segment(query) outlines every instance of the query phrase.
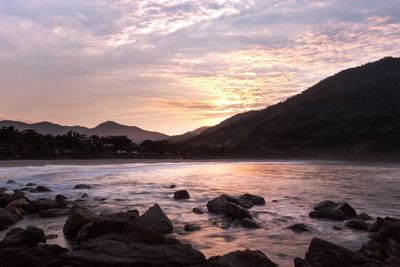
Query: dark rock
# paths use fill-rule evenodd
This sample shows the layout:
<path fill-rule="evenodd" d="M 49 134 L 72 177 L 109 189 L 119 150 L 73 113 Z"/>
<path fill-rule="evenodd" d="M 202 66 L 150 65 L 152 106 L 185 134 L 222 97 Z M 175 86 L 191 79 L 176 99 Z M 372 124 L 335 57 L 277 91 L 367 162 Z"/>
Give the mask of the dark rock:
<path fill-rule="evenodd" d="M 76 185 L 75 185 L 73 189 L 91 189 L 92 187 L 92 185 L 86 184 L 78 184 Z"/>
<path fill-rule="evenodd" d="M 265 205 L 265 199 L 262 197 L 246 193 L 246 194 L 243 195 L 239 197 L 241 199 L 251 203 L 254 205 Z"/>
<path fill-rule="evenodd" d="M 367 231 L 371 225 L 363 220 L 359 219 L 354 219 L 347 221 L 345 224 L 345 226 L 352 229 L 361 230 Z"/>
<path fill-rule="evenodd" d="M 187 266 L 203 266 L 206 262 L 204 255 L 200 252 L 187 245 L 176 242 L 172 244 L 162 242 L 149 244 L 141 241 L 134 235 L 104 235 L 97 238 L 91 239 L 83 243 L 70 252 L 61 255 L 52 263 L 52 267 L 70 266 L 74 267 L 83 266 L 123 267 L 134 266 L 174 266 L 178 267 Z"/>
<path fill-rule="evenodd" d="M 337 204 L 336 210 L 338 210 L 342 212 L 345 216 L 350 218 L 358 216 L 357 215 L 357 214 L 353 207 L 352 207 L 346 202 L 342 202 Z"/>
<path fill-rule="evenodd" d="M 45 236 L 46 240 L 49 240 L 58 238 L 58 235 L 56 234 L 49 234 Z"/>
<path fill-rule="evenodd" d="M 49 209 L 65 208 L 66 206 L 66 204 L 57 202 L 55 200 L 43 198 L 38 198 L 40 199 L 30 201 L 30 202 L 27 209 L 28 209 L 29 212 L 34 213 L 44 210 Z"/>
<path fill-rule="evenodd" d="M 69 209 L 53 208 L 55 209 L 47 209 L 39 211 L 38 216 L 42 218 L 48 218 L 59 217 L 68 215 L 69 211 Z"/>
<path fill-rule="evenodd" d="M 174 199 L 180 200 L 185 199 L 189 199 L 190 197 L 190 196 L 187 190 L 178 190 L 180 191 L 176 191 L 174 194 Z"/>
<path fill-rule="evenodd" d="M 213 257 L 209 259 L 209 263 L 213 266 L 230 267 L 279 267 L 275 263 L 270 260 L 265 254 L 258 250 L 254 251 L 250 250 L 243 251 L 236 251 L 226 254 L 222 256 Z"/>
<path fill-rule="evenodd" d="M 297 265 L 295 266 L 326 267 L 353 267 L 357 266 L 364 267 L 377 267 L 379 266 L 366 257 L 358 253 L 349 250 L 324 240 L 317 238 L 313 238 L 310 244 L 304 260 L 302 263 L 304 265 Z"/>
<path fill-rule="evenodd" d="M 232 223 L 232 218 L 227 216 L 225 216 L 221 218 L 213 218 L 209 219 L 209 223 L 214 226 L 217 226 L 223 229 L 226 229 L 230 227 Z"/>
<path fill-rule="evenodd" d="M 3 187 L 0 187 L 0 195 L 3 194 L 5 194 L 7 192 L 7 188 Z"/>
<path fill-rule="evenodd" d="M 82 194 L 81 198 L 88 198 L 90 196 L 86 193 Z"/>
<path fill-rule="evenodd" d="M 16 181 L 15 181 L 11 179 L 9 180 L 8 180 L 6 184 L 16 184 Z"/>
<path fill-rule="evenodd" d="M 38 193 L 51 192 L 52 190 L 47 187 L 43 186 L 38 186 L 35 188 L 30 190 L 30 192 L 34 193 Z"/>
<path fill-rule="evenodd" d="M 11 202 L 17 199 L 22 198 L 20 197 L 16 197 L 16 196 L 9 194 L 5 193 L 0 195 L 0 207 L 5 207 Z"/>
<path fill-rule="evenodd" d="M 325 201 L 322 201 L 318 203 L 313 206 L 313 209 L 316 211 L 323 209 L 333 209 L 337 207 L 337 203 L 333 202 L 335 201 L 327 200 L 323 200 Z"/>
<path fill-rule="evenodd" d="M 137 210 L 129 210 L 125 212 L 109 213 L 102 213 L 99 215 L 105 219 L 117 221 L 123 221 L 133 223 L 139 218 L 139 211 Z"/>
<path fill-rule="evenodd" d="M 290 226 L 288 226 L 288 229 L 290 229 L 294 232 L 297 233 L 306 232 L 310 231 L 309 227 L 305 224 L 299 223 L 295 224 L 294 224 Z"/>
<path fill-rule="evenodd" d="M 30 248 L 25 247 L 9 248 L 0 248 L 0 257 L 1 261 L 0 266 L 9 267 L 19 267 L 23 266 L 36 267 L 45 267 L 50 266 L 50 262 L 57 256 L 62 254 L 69 251 L 68 250 L 57 245 L 43 245 Z"/>
<path fill-rule="evenodd" d="M 201 229 L 201 226 L 197 224 L 185 224 L 184 229 L 186 232 L 190 232 L 197 231 Z"/>
<path fill-rule="evenodd" d="M 379 217 L 378 217 L 376 221 L 371 227 L 370 232 L 376 232 L 386 237 L 394 240 L 398 242 L 400 242 L 400 219 L 390 218 L 391 217 L 386 217 L 383 219 Z"/>
<path fill-rule="evenodd" d="M 356 212 L 348 203 L 344 202 L 337 203 L 330 200 L 327 200 L 320 202 L 313 206 L 314 211 L 310 212 L 309 216 L 312 218 L 321 218 L 328 219 L 337 220 L 341 221 L 346 219 L 347 218 L 352 218 L 357 216 Z"/>
<path fill-rule="evenodd" d="M 198 214 L 202 214 L 205 212 L 200 208 L 196 207 L 192 209 L 192 212 Z"/>
<path fill-rule="evenodd" d="M 277 203 L 279 201 L 275 199 L 273 200 L 272 201 L 272 202 Z"/>
<path fill-rule="evenodd" d="M 253 205 L 249 202 L 241 199 L 226 195 L 222 194 L 224 195 L 222 195 L 211 200 L 207 202 L 207 205 L 208 211 L 213 213 L 220 214 L 224 214 L 225 208 L 225 203 L 229 202 L 240 206 L 244 208 L 251 208 Z"/>
<path fill-rule="evenodd" d="M 344 228 L 340 226 L 336 225 L 335 225 L 331 227 L 333 228 L 332 229 L 340 231 L 345 229 Z"/>
<path fill-rule="evenodd" d="M 366 221 L 369 221 L 374 219 L 369 215 L 365 213 L 359 213 L 361 214 L 357 215 L 358 216 L 354 218 L 359 219 Z"/>
<path fill-rule="evenodd" d="M 17 197 L 20 198 L 24 197 L 25 195 L 25 194 L 22 190 L 16 189 L 13 191 L 13 196 L 17 198 Z"/>
<path fill-rule="evenodd" d="M 19 247 L 21 246 L 32 247 L 41 242 L 45 243 L 46 241 L 44 233 L 42 229 L 33 226 L 29 226 L 25 229 L 21 228 L 15 228 L 10 230 L 2 241 L 0 241 L 0 248 L 11 247 Z"/>
<path fill-rule="evenodd" d="M 226 215 L 233 218 L 234 219 L 240 219 L 247 218 L 252 219 L 252 217 L 249 211 L 246 209 L 234 203 L 228 202 L 226 202 L 224 207 L 224 211 L 225 215 Z"/>
<path fill-rule="evenodd" d="M 295 267 L 312 267 L 312 266 L 308 264 L 305 260 L 298 257 L 297 257 L 295 258 L 294 259 L 294 263 Z"/>
<path fill-rule="evenodd" d="M 21 219 L 19 215 L 13 213 L 6 209 L 2 208 L 0 208 L 0 225 L 1 225 L 5 226 L 14 224 L 17 222 Z"/>
<path fill-rule="evenodd" d="M 59 203 L 64 203 L 68 198 L 65 196 L 61 194 L 57 194 L 55 198 L 55 201 Z"/>
<path fill-rule="evenodd" d="M 175 184 L 172 184 L 168 187 L 171 189 L 173 189 L 177 187 Z"/>
<path fill-rule="evenodd" d="M 240 222 L 241 226 L 245 227 L 246 228 L 261 228 L 261 226 L 255 221 L 251 219 L 247 218 L 242 218 Z"/>
<path fill-rule="evenodd" d="M 67 237 L 72 238 L 70 237 L 75 237 L 78 232 L 80 228 L 87 224 L 97 220 L 101 220 L 100 216 L 96 215 L 86 208 L 76 207 L 70 212 L 68 217 L 65 223 L 63 228 L 63 232 Z"/>
<path fill-rule="evenodd" d="M 103 198 L 98 197 L 93 200 L 102 202 L 107 200 L 107 198 L 101 197 Z"/>
<path fill-rule="evenodd" d="M 25 197 L 18 199 L 14 200 L 11 202 L 7 204 L 6 209 L 10 210 L 12 208 L 18 208 L 23 210 L 27 210 L 30 203 L 30 201 L 26 198 Z"/>
<path fill-rule="evenodd" d="M 27 183 L 26 186 L 31 187 L 36 186 L 36 183 Z"/>
<path fill-rule="evenodd" d="M 309 217 L 313 218 L 328 219 L 342 221 L 346 219 L 346 216 L 340 211 L 339 211 L 332 209 L 320 209 L 316 211 L 312 211 L 309 213 Z"/>
<path fill-rule="evenodd" d="M 162 210 L 158 204 L 156 204 L 148 210 L 141 216 L 137 219 L 137 223 L 142 226 L 156 232 L 163 233 L 169 233 L 173 230 L 173 226 L 170 220 L 169 219 Z"/>

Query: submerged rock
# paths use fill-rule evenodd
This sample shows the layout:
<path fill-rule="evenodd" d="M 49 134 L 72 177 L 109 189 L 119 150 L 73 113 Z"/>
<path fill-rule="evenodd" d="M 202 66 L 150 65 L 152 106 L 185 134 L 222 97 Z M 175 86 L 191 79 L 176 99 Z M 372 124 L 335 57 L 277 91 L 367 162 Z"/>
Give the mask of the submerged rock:
<path fill-rule="evenodd" d="M 254 250 L 256 251 L 251 250 L 239 251 L 239 250 L 220 256 L 213 257 L 209 259 L 210 266 L 221 267 L 277 267 L 279 266 L 273 262 L 264 254 L 258 250 Z"/>
<path fill-rule="evenodd" d="M 60 203 L 64 203 L 68 198 L 65 196 L 61 194 L 57 194 L 55 198 L 55 201 Z"/>
<path fill-rule="evenodd" d="M 35 193 L 51 192 L 52 190 L 45 186 L 40 186 L 42 185 L 38 186 L 35 188 L 30 190 L 30 192 Z"/>
<path fill-rule="evenodd" d="M 224 214 L 225 212 L 225 204 L 229 202 L 229 203 L 233 203 L 241 207 L 246 209 L 250 208 L 254 205 L 253 204 L 247 201 L 238 198 L 223 194 L 224 195 L 222 195 L 211 200 L 207 202 L 207 205 L 208 211 L 213 213 L 220 214 Z"/>
<path fill-rule="evenodd" d="M 180 191 L 176 191 L 174 194 L 174 199 L 180 200 L 185 199 L 189 199 L 190 197 L 189 192 L 186 190 L 178 190 Z"/>
<path fill-rule="evenodd" d="M 209 219 L 209 223 L 214 226 L 217 226 L 223 229 L 226 229 L 230 227 L 232 223 L 232 218 L 227 216 L 225 216 L 221 218 L 213 218 Z"/>
<path fill-rule="evenodd" d="M 202 214 L 205 212 L 200 208 L 196 207 L 192 209 L 192 212 L 198 214 Z"/>
<path fill-rule="evenodd" d="M 46 239 L 43 230 L 34 226 L 29 226 L 25 229 L 21 228 L 15 228 L 10 230 L 2 241 L 0 241 L 0 248 L 11 247 L 19 247 L 21 246 L 32 247 L 36 245 L 41 242 L 45 243 Z"/>
<path fill-rule="evenodd" d="M 246 193 L 239 197 L 241 199 L 251 203 L 254 205 L 265 205 L 265 203 L 266 203 L 264 198 L 259 196 L 254 195 Z"/>
<path fill-rule="evenodd" d="M 365 220 L 357 219 L 353 219 L 348 221 L 345 223 L 345 226 L 352 229 L 359 230 L 367 231 L 371 225 L 371 224 L 364 221 Z"/>
<path fill-rule="evenodd" d="M 7 181 L 6 184 L 16 184 L 16 181 L 15 181 L 11 179 Z"/>
<path fill-rule="evenodd" d="M 190 232 L 197 231 L 201 229 L 201 226 L 197 224 L 185 224 L 184 229 L 186 232 Z"/>
<path fill-rule="evenodd" d="M 142 226 L 156 232 L 163 233 L 168 233 L 172 232 L 173 228 L 173 226 L 171 222 L 164 212 L 162 210 L 158 204 L 155 204 L 155 205 L 146 211 L 143 215 L 138 218 L 137 223 Z"/>
<path fill-rule="evenodd" d="M 253 220 L 248 218 L 244 218 L 240 220 L 241 227 L 242 226 L 246 228 L 261 228 L 260 224 Z"/>
<path fill-rule="evenodd" d="M 38 216 L 42 218 L 48 218 L 64 216 L 68 215 L 69 211 L 69 209 L 53 208 L 55 209 L 49 209 L 43 210 L 38 213 Z"/>
<path fill-rule="evenodd" d="M 298 224 L 294 224 L 287 227 L 289 229 L 296 233 L 306 232 L 310 231 L 310 229 L 306 224 L 300 223 L 296 223 Z"/>
<path fill-rule="evenodd" d="M 86 184 L 78 184 L 74 186 L 73 189 L 91 189 L 92 187 L 92 185 Z"/>

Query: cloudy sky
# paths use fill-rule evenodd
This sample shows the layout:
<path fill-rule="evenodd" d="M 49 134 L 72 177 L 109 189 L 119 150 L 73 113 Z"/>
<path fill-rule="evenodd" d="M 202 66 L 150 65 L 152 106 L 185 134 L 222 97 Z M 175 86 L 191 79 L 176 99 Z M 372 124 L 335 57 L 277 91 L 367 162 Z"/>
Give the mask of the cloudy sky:
<path fill-rule="evenodd" d="M 324 78 L 342 69 L 355 66 L 387 56 L 400 56 L 400 1 L 386 0 L 319 0 L 315 1 L 299 0 L 165 0 L 138 1 L 132 0 L 0 0 L 0 118 L 14 119 L 35 122 L 45 120 L 68 125 L 94 126 L 102 121 L 109 120 L 172 134 L 183 132 L 204 125 L 213 125 L 234 114 L 252 109 L 259 109 L 295 94 Z"/>

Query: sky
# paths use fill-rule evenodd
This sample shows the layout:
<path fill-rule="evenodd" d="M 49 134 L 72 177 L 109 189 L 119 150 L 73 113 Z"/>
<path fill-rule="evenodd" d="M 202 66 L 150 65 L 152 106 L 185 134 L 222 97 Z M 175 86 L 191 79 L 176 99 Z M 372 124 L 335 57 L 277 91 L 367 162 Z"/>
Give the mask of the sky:
<path fill-rule="evenodd" d="M 154 0 L 150 1 L 120 0 L 0 0 L 0 119 L 22 120 L 28 122 L 49 121 L 66 125 L 81 125 L 91 127 L 108 120 L 170 134 L 177 134 L 203 126 L 216 124 L 237 113 L 257 109 L 282 101 L 340 70 L 377 60 L 385 56 L 400 57 L 400 0 L 318 0 L 314 1 L 298 0 Z"/>

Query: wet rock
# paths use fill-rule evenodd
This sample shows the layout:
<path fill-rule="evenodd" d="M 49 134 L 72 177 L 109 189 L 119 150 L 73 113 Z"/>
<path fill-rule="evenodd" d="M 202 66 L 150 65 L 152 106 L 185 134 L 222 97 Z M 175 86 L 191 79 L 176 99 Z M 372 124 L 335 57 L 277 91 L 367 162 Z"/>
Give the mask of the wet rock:
<path fill-rule="evenodd" d="M 262 197 L 246 193 L 239 197 L 241 199 L 248 202 L 252 203 L 254 205 L 265 205 L 265 199 Z"/>
<path fill-rule="evenodd" d="M 207 202 L 207 207 L 208 211 L 213 213 L 220 214 L 224 214 L 225 212 L 225 204 L 228 202 L 233 203 L 242 207 L 243 208 L 251 208 L 253 205 L 251 203 L 241 199 L 230 196 L 224 194 L 211 200 Z"/>
<path fill-rule="evenodd" d="M 38 186 L 35 188 L 31 190 L 30 191 L 30 192 L 35 193 L 41 193 L 48 192 L 52 192 L 52 190 L 45 186 L 40 186 L 42 185 Z"/>
<path fill-rule="evenodd" d="M 261 226 L 255 221 L 251 219 L 247 218 L 242 218 L 240 222 L 241 226 L 245 227 L 246 228 L 261 228 Z"/>
<path fill-rule="evenodd" d="M 173 189 L 177 187 L 175 184 L 172 184 L 168 187 L 171 189 Z"/>
<path fill-rule="evenodd" d="M 17 197 L 20 198 L 24 197 L 25 195 L 25 194 L 22 190 L 16 189 L 13 191 L 13 196 L 17 198 Z"/>
<path fill-rule="evenodd" d="M 0 207 L 5 207 L 11 202 L 17 199 L 22 198 L 20 197 L 19 197 L 6 193 L 0 195 Z"/>
<path fill-rule="evenodd" d="M 197 224 L 185 224 L 184 229 L 186 232 L 190 232 L 197 231 L 201 229 L 201 226 Z"/>
<path fill-rule="evenodd" d="M 41 242 L 45 243 L 46 241 L 45 236 L 43 230 L 34 226 L 29 226 L 25 229 L 21 228 L 15 228 L 10 230 L 2 241 L 0 241 L 0 248 L 11 247 L 17 247 L 21 246 L 32 247 Z"/>
<path fill-rule="evenodd" d="M 200 208 L 196 207 L 192 209 L 192 212 L 198 214 L 202 214 L 205 212 Z"/>
<path fill-rule="evenodd" d="M 294 259 L 294 263 L 295 267 L 312 267 L 312 266 L 308 264 L 305 260 L 298 257 L 297 257 L 295 258 Z"/>
<path fill-rule="evenodd" d="M 36 183 L 30 183 L 32 182 L 28 183 L 27 182 L 26 186 L 31 187 L 36 186 Z"/>
<path fill-rule="evenodd" d="M 124 234 L 126 235 L 104 235 L 97 238 L 91 239 L 81 244 L 73 250 L 58 257 L 51 265 L 55 267 L 64 266 L 70 266 L 74 267 L 81 266 L 105 266 L 109 267 L 126 266 L 172 266 L 176 267 L 187 266 L 203 266 L 206 262 L 204 255 L 200 252 L 187 245 L 176 242 L 172 244 L 163 242 L 149 243 L 143 242 L 135 235 Z"/>
<path fill-rule="evenodd" d="M 57 194 L 55 198 L 55 201 L 59 203 L 64 203 L 68 198 L 65 196 L 61 194 Z"/>
<path fill-rule="evenodd" d="M 5 194 L 7 192 L 7 188 L 3 187 L 0 187 L 0 195 L 3 194 Z"/>
<path fill-rule="evenodd" d="M 378 265 L 366 257 L 360 254 L 334 244 L 324 240 L 317 238 L 313 238 L 310 244 L 304 260 L 302 261 L 297 258 L 297 263 L 296 267 L 304 266 L 311 267 L 334 267 L 338 266 L 343 267 L 353 267 L 357 266 L 364 267 L 378 267 Z"/>
<path fill-rule="evenodd" d="M 109 220 L 119 221 L 123 221 L 133 223 L 139 218 L 139 211 L 137 210 L 129 210 L 125 212 L 107 213 L 103 212 L 99 215 L 103 218 Z"/>
<path fill-rule="evenodd" d="M 374 219 L 369 215 L 365 213 L 359 213 L 361 214 L 357 215 L 358 216 L 354 218 L 359 219 L 366 221 L 369 221 Z"/>
<path fill-rule="evenodd" d="M 367 231 L 371 225 L 371 224 L 364 221 L 365 220 L 357 219 L 353 219 L 348 221 L 345 223 L 345 226 L 352 229 L 359 230 Z"/>
<path fill-rule="evenodd" d="M 49 234 L 45 236 L 46 240 L 49 240 L 58 238 L 58 235 L 56 234 Z"/>
<path fill-rule="evenodd" d="M 49 209 L 41 210 L 38 214 L 39 217 L 44 218 L 48 218 L 59 217 L 68 215 L 69 211 L 69 209 L 53 208 L 55 209 Z"/>
<path fill-rule="evenodd" d="M 190 196 L 187 190 L 178 190 L 180 191 L 176 191 L 174 194 L 174 199 L 180 200 L 185 199 L 189 199 L 190 197 Z"/>
<path fill-rule="evenodd" d="M 340 231 L 345 229 L 344 228 L 340 226 L 336 225 L 335 225 L 331 227 L 333 228 L 332 229 Z"/>
<path fill-rule="evenodd" d="M 336 202 L 329 200 L 326 200 L 322 201 L 318 203 L 313 206 L 313 209 L 316 211 L 323 209 L 332 209 L 336 208 L 337 204 Z"/>
<path fill-rule="evenodd" d="M 314 211 L 310 212 L 309 216 L 312 218 L 319 218 L 337 220 L 341 221 L 346 219 L 347 218 L 352 218 L 357 216 L 356 212 L 349 204 L 345 202 L 341 202 L 337 203 L 329 200 L 325 200 L 325 201 L 320 202 L 313 206 Z"/>
<path fill-rule="evenodd" d="M 12 184 L 16 184 L 16 181 L 15 181 L 11 179 L 9 180 L 5 183 L 11 185 Z"/>
<path fill-rule="evenodd" d="M 345 216 L 349 218 L 356 217 L 357 215 L 357 214 L 353 207 L 351 206 L 346 202 L 341 202 L 337 204 L 336 210 L 337 210 L 342 212 Z"/>
<path fill-rule="evenodd" d="M 101 218 L 86 208 L 76 207 L 70 212 L 68 217 L 65 223 L 63 228 L 63 232 L 67 237 L 71 238 L 76 236 L 81 227 L 96 220 L 100 220 Z"/>
<path fill-rule="evenodd" d="M 86 184 L 78 184 L 76 185 L 75 185 L 73 189 L 91 189 L 92 187 L 92 185 Z"/>
<path fill-rule="evenodd" d="M 162 210 L 158 204 L 155 204 L 154 206 L 149 209 L 141 216 L 137 219 L 137 223 L 142 226 L 156 232 L 163 233 L 169 233 L 173 230 L 173 226 L 171 222 L 164 212 Z"/>
<path fill-rule="evenodd" d="M 226 229 L 230 227 L 232 223 L 232 218 L 227 216 L 225 216 L 221 218 L 213 218 L 209 219 L 209 222 L 211 225 L 219 227 L 223 229 Z"/>
<path fill-rule="evenodd" d="M 2 208 L 0 208 L 0 225 L 6 226 L 14 224 L 18 222 L 21 218 L 19 215 L 13 213 L 6 209 Z"/>
<path fill-rule="evenodd" d="M 6 209 L 10 210 L 12 208 L 18 208 L 23 210 L 27 210 L 30 203 L 30 201 L 26 198 L 25 197 L 18 199 L 14 200 L 11 202 L 7 204 Z"/>
<path fill-rule="evenodd" d="M 300 223 L 296 223 L 298 224 L 295 224 L 288 226 L 288 229 L 292 230 L 293 232 L 298 233 L 306 232 L 310 231 L 310 229 L 306 224 Z"/>
<path fill-rule="evenodd" d="M 68 250 L 57 245 L 40 245 L 30 248 L 25 247 L 7 248 L 1 248 L 0 251 L 1 266 L 8 267 L 19 267 L 23 266 L 36 267 L 45 267 L 50 266 L 50 263 L 55 257 L 67 252 Z"/>
<path fill-rule="evenodd" d="M 107 200 L 107 198 L 102 197 L 98 197 L 93 200 L 98 201 L 102 202 Z"/>
<path fill-rule="evenodd" d="M 246 250 L 244 251 L 236 251 L 226 254 L 222 256 L 211 257 L 209 260 L 210 266 L 221 267 L 225 266 L 228 267 L 278 267 L 278 265 L 273 262 L 264 254 L 258 250 L 253 251 L 251 250 Z"/>
<path fill-rule="evenodd" d="M 224 206 L 224 214 L 234 219 L 240 219 L 247 218 L 252 219 L 252 217 L 249 211 L 246 209 L 234 203 L 228 202 L 226 202 Z"/>
<path fill-rule="evenodd" d="M 81 198 L 87 198 L 90 196 L 86 193 L 85 193 L 81 195 Z"/>
<path fill-rule="evenodd" d="M 310 218 L 327 219 L 342 221 L 346 219 L 346 216 L 343 214 L 341 212 L 330 209 L 320 209 L 322 210 L 314 211 L 310 212 L 309 215 Z"/>
<path fill-rule="evenodd" d="M 27 208 L 29 212 L 34 213 L 35 213 L 39 212 L 43 210 L 50 209 L 65 208 L 66 206 L 66 204 L 57 202 L 55 200 L 43 198 L 38 198 L 40 199 L 30 201 L 28 208 Z"/>

